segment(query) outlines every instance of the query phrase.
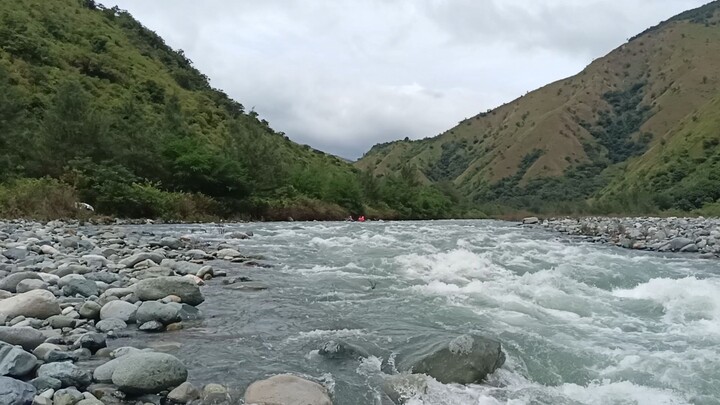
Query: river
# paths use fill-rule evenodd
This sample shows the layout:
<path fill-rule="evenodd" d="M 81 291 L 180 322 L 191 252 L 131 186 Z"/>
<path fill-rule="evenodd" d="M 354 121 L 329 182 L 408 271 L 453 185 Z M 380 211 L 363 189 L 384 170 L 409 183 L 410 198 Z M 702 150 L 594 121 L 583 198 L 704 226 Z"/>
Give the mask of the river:
<path fill-rule="evenodd" d="M 200 307 L 206 317 L 201 323 L 176 333 L 132 336 L 133 343 L 162 347 L 184 360 L 190 371 L 190 381 L 224 383 L 240 393 L 252 381 L 288 371 L 321 381 L 333 391 L 335 405 L 382 404 L 382 381 L 412 348 L 469 332 L 501 340 L 508 361 L 484 385 L 462 386 L 432 382 L 426 395 L 413 399 L 410 404 L 719 404 L 720 396 L 720 267 L 717 261 L 702 260 L 692 255 L 661 255 L 592 244 L 539 229 L 522 228 L 511 223 L 492 221 L 434 221 L 430 222 L 312 223 L 257 223 L 230 225 L 163 225 L 142 227 L 149 232 L 180 235 L 189 233 L 210 241 L 222 240 L 224 231 L 254 231 L 252 239 L 236 242 L 242 253 L 261 256 L 272 268 L 255 268 L 214 260 L 213 267 L 229 271 L 229 277 L 245 276 L 268 287 L 265 291 L 240 291 L 216 278 L 202 288 L 207 301 Z M 317 355 L 317 350 L 326 340 L 343 340 L 364 347 L 372 356 L 359 360 L 330 360 Z"/>

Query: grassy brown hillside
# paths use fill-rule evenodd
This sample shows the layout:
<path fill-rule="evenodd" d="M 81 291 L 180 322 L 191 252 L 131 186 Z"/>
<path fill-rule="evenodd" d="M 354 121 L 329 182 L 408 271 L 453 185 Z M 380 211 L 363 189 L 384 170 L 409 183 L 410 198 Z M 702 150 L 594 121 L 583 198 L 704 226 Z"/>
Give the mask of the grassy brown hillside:
<path fill-rule="evenodd" d="M 676 195 L 666 199 L 654 198 L 669 185 L 658 179 L 670 170 L 675 183 L 697 184 L 710 175 L 713 159 L 717 155 L 720 124 L 717 119 L 720 89 L 720 2 L 716 1 L 697 9 L 689 11 L 644 32 L 604 57 L 598 59 L 577 75 L 548 85 L 500 107 L 465 120 L 438 137 L 416 141 L 400 141 L 374 146 L 356 165 L 382 175 L 395 172 L 405 165 L 415 166 L 426 182 L 451 182 L 466 196 L 475 202 L 503 202 L 523 208 L 539 208 L 539 202 L 582 200 L 597 195 L 596 201 L 609 203 L 634 192 L 651 194 L 652 205 L 664 208 L 697 209 L 698 203 L 680 203 Z M 692 163 L 688 169 L 672 171 L 677 160 Z M 704 197 L 703 203 L 718 199 L 718 195 Z"/>

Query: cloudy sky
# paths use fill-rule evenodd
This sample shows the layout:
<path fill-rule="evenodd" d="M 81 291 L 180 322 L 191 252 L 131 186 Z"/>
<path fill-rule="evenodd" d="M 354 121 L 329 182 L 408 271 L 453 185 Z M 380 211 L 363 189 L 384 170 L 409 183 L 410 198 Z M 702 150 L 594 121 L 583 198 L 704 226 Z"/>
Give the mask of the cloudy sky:
<path fill-rule="evenodd" d="M 422 138 L 435 135 L 455 125 L 460 120 L 508 101 L 540 86 L 577 73 L 593 59 L 607 53 L 640 31 L 680 12 L 704 4 L 709 0 L 300 0 L 115 0 L 118 6 L 129 11 L 145 25 L 163 36 L 170 46 L 182 49 L 201 71 L 210 77 L 212 84 L 271 122 L 274 129 L 285 132 L 294 140 L 348 158 L 358 158 L 375 143 L 404 138 Z"/>

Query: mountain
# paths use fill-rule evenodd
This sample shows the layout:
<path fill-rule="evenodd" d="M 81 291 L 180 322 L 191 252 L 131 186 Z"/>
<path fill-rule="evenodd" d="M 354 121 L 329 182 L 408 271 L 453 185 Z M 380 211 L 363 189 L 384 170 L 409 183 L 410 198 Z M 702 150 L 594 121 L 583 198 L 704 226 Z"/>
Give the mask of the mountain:
<path fill-rule="evenodd" d="M 433 138 L 414 141 L 405 140 L 376 145 L 356 163 L 356 167 L 371 171 L 379 178 L 409 165 L 426 184 L 450 184 L 474 204 L 494 204 L 521 209 L 551 212 L 581 210 L 622 213 L 673 209 L 694 210 L 720 199 L 720 41 L 720 2 L 715 1 L 700 8 L 688 11 L 647 30 L 602 58 L 597 59 L 577 75 L 548 85 L 506 104 L 462 121 L 455 127 Z"/>
<path fill-rule="evenodd" d="M 407 218 L 438 217 L 448 210 L 449 199 L 433 187 L 415 183 L 413 179 L 389 178 L 381 181 L 365 176 L 346 161 L 294 142 L 219 89 L 214 89 L 181 50 L 173 50 L 155 33 L 117 7 L 107 8 L 92 0 L 27 0 L 0 2 L 0 180 L 0 217 L 72 215 L 77 199 L 91 204 L 102 214 L 127 217 L 199 218 L 210 216 L 234 217 L 318 219 L 343 218 L 350 214 L 373 213 L 379 216 Z M 397 190 L 424 197 L 398 198 Z"/>

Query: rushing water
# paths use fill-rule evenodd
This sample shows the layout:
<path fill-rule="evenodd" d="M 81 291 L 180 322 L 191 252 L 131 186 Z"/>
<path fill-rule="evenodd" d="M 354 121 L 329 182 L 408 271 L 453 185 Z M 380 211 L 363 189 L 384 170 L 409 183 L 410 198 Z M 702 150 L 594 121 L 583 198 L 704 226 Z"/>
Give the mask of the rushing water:
<path fill-rule="evenodd" d="M 335 405 L 381 404 L 382 382 L 412 347 L 461 334 L 476 333 L 501 340 L 508 361 L 483 385 L 466 386 L 431 383 L 429 393 L 410 404 L 719 404 L 720 392 L 720 264 L 690 256 L 666 256 L 585 243 L 539 229 L 521 228 L 509 223 L 489 221 L 440 221 L 432 222 L 344 223 L 267 223 L 228 225 L 156 226 L 145 229 L 160 234 L 194 234 L 206 240 L 222 240 L 224 230 L 254 231 L 253 239 L 234 242 L 243 253 L 263 256 L 275 268 L 263 269 L 217 261 L 212 266 L 228 270 L 230 277 L 247 276 L 270 287 L 260 292 L 236 290 L 216 279 L 203 289 L 206 301 L 201 307 L 206 317 L 200 325 L 178 332 L 134 337 L 147 345 L 164 346 L 187 363 L 191 382 L 222 382 L 241 393 L 251 381 L 289 371 L 324 382 L 334 393 Z M 316 354 L 321 344 L 332 339 L 359 344 L 373 355 L 362 360 L 329 360 Z"/>

